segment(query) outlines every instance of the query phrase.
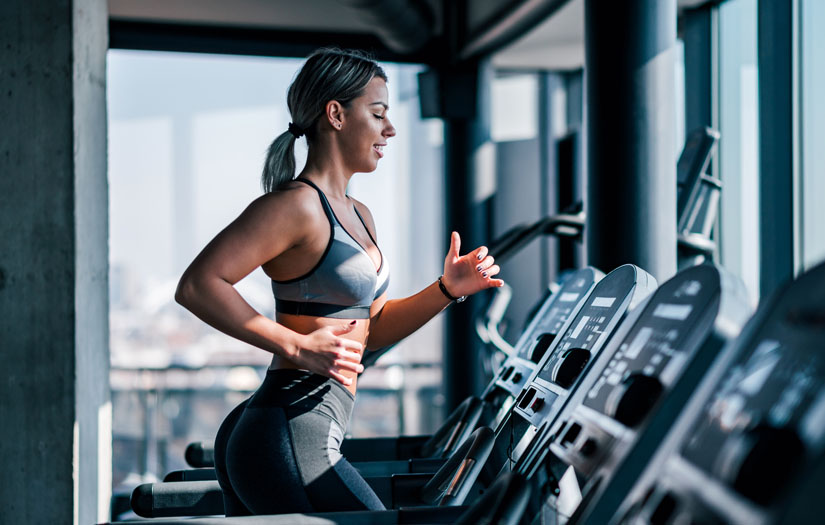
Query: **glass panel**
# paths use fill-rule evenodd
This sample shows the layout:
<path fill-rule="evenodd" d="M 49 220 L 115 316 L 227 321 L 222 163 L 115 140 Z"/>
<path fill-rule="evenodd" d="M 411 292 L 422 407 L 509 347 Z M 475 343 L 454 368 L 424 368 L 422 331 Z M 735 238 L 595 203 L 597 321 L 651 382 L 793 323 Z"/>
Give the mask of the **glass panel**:
<path fill-rule="evenodd" d="M 820 0 L 801 0 L 801 66 L 802 178 L 802 239 L 803 267 L 808 268 L 825 259 L 825 167 L 825 97 L 825 32 L 821 31 L 825 23 L 825 3 Z"/>
<path fill-rule="evenodd" d="M 719 46 L 720 112 L 719 174 L 723 184 L 720 217 L 721 262 L 726 268 L 742 277 L 747 287 L 754 305 L 759 300 L 759 159 L 757 61 L 757 0 L 731 0 L 719 5 Z"/>
<path fill-rule="evenodd" d="M 289 119 L 284 95 L 302 60 L 169 53 L 110 51 L 108 58 L 108 80 L 111 300 L 110 313 L 115 491 L 133 488 L 138 482 L 184 466 L 184 447 L 193 440 L 211 440 L 226 413 L 258 386 L 272 355 L 218 333 L 176 304 L 173 298 L 177 280 L 198 251 L 261 193 L 259 179 L 264 153 L 275 136 L 286 130 Z M 441 149 L 443 137 L 440 126 L 420 120 L 416 76 L 419 66 L 384 64 L 390 79 L 390 117 L 397 130 L 376 173 L 354 176 L 349 193 L 369 205 L 377 225 L 380 246 L 392 270 L 389 296 L 406 296 L 433 282 L 440 273 L 448 243 L 443 230 Z M 440 425 L 442 332 L 440 320 L 411 336 L 364 374 L 350 432 L 355 435 L 424 434 Z M 272 316 L 275 307 L 268 278 L 259 268 L 235 286 L 244 298 L 261 313 Z M 299 168 L 306 153 L 303 139 L 297 147 Z"/>
<path fill-rule="evenodd" d="M 531 73 L 497 77 L 493 80 L 491 88 L 492 94 L 491 136 L 493 140 L 497 142 L 523 140 L 534 138 L 538 133 L 538 79 L 536 74 Z"/>
<path fill-rule="evenodd" d="M 675 129 L 674 138 L 676 142 L 674 150 L 677 161 L 685 145 L 686 128 L 685 115 L 685 55 L 685 48 L 683 40 L 677 39 L 674 48 L 674 64 L 675 86 L 674 96 L 675 110 Z"/>

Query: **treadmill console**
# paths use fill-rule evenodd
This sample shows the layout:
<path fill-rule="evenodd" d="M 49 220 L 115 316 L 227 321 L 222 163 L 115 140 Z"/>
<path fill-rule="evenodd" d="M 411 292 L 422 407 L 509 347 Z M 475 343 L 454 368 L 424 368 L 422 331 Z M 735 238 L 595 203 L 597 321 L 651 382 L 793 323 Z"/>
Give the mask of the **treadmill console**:
<path fill-rule="evenodd" d="M 559 461 L 565 466 L 573 466 L 579 486 L 573 490 L 584 498 L 577 511 L 579 517 L 615 511 L 615 504 L 599 499 L 604 492 L 618 492 L 637 479 L 645 465 L 726 342 L 737 335 L 751 313 L 744 284 L 718 267 L 708 264 L 683 270 L 660 287 L 621 331 L 604 349 L 588 375 L 595 379 L 591 386 L 574 393 L 543 442 L 538 444 L 534 466 L 544 461 Z"/>
<path fill-rule="evenodd" d="M 612 521 L 626 523 L 739 523 L 746 524 L 822 522 L 825 511 L 822 487 L 825 482 L 825 288 L 825 265 L 820 265 L 797 279 L 760 309 L 737 340 L 727 346 L 661 445 L 639 481 L 634 485 Z"/>
<path fill-rule="evenodd" d="M 495 382 L 497 388 L 505 390 L 515 397 L 519 394 L 534 371 L 536 366 L 552 343 L 569 317 L 577 312 L 583 299 L 604 275 L 593 267 L 587 267 L 574 272 L 563 281 L 559 290 L 547 299 L 535 315 L 515 345 L 516 355 L 510 358 L 502 365 Z"/>
<path fill-rule="evenodd" d="M 649 295 L 656 287 L 655 279 L 638 267 L 631 265 L 623 265 L 608 274 L 594 287 L 575 316 L 566 323 L 563 334 L 551 345 L 528 386 L 521 394 L 513 411 L 537 428 L 544 422 L 550 422 L 558 414 L 571 391 L 578 385 L 580 379 L 629 309 Z"/>

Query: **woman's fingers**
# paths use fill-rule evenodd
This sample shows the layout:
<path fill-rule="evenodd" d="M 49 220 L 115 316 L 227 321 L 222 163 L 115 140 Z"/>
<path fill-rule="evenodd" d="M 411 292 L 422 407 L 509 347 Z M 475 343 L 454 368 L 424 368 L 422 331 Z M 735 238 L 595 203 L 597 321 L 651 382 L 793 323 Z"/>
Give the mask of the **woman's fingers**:
<path fill-rule="evenodd" d="M 364 349 L 363 343 L 349 339 L 338 337 L 335 345 L 346 350 L 349 350 L 356 355 L 360 360 L 360 354 Z"/>
<path fill-rule="evenodd" d="M 450 250 L 449 248 L 450 253 L 454 259 L 458 259 L 460 257 L 459 252 L 460 254 L 460 247 L 461 243 L 459 233 L 454 231 L 451 235 L 450 242 Z"/>
<path fill-rule="evenodd" d="M 352 383 L 352 379 L 346 377 L 341 374 L 331 370 L 328 374 L 331 378 L 337 381 L 345 386 L 350 386 Z"/>
<path fill-rule="evenodd" d="M 344 324 L 331 327 L 331 333 L 335 335 L 342 335 L 351 332 L 355 328 L 356 324 L 356 319 Z"/>
<path fill-rule="evenodd" d="M 487 256 L 476 266 L 476 270 L 480 272 L 484 272 L 484 271 L 489 269 L 494 263 L 494 258 L 491 256 Z"/>
<path fill-rule="evenodd" d="M 353 372 L 358 373 L 363 372 L 364 368 L 360 363 L 344 360 L 337 360 L 333 362 L 336 370 Z"/>

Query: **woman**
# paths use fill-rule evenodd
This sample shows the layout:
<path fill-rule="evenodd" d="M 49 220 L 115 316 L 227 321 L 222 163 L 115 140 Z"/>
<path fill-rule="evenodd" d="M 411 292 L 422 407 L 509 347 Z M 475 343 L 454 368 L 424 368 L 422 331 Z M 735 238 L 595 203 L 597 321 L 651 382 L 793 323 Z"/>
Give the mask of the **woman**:
<path fill-rule="evenodd" d="M 293 123 L 270 145 L 262 181 L 266 192 L 208 244 L 181 277 L 175 300 L 215 328 L 273 354 L 272 364 L 260 389 L 226 418 L 216 438 L 216 467 L 225 496 L 227 515 L 369 509 L 383 508 L 376 495 L 338 451 L 352 410 L 362 352 L 391 345 L 409 335 L 459 297 L 504 284 L 494 277 L 500 270 L 483 246 L 460 257 L 460 235 L 453 233 L 442 277 L 420 292 L 407 298 L 390 300 L 385 296 L 390 270 L 377 244 L 373 218 L 365 205 L 346 195 L 347 184 L 355 172 L 374 172 L 387 142 L 396 132 L 388 118 L 387 76 L 376 63 L 355 52 L 325 49 L 310 55 L 288 91 L 288 104 Z M 276 301 L 276 317 L 274 321 L 255 311 L 232 286 L 260 265 L 271 279 Z M 306 167 L 294 178 L 294 142 L 305 134 L 308 144 Z"/>

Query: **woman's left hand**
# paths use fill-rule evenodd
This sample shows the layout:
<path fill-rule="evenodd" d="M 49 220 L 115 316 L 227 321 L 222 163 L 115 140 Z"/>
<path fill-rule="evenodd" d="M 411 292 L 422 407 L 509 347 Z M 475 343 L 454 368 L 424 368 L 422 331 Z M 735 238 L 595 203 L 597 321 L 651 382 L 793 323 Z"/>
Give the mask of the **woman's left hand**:
<path fill-rule="evenodd" d="M 455 297 L 468 296 L 488 288 L 504 286 L 504 280 L 492 278 L 500 272 L 500 267 L 494 263 L 494 258 L 488 254 L 488 249 L 484 246 L 479 247 L 467 254 L 460 256 L 460 235 L 456 232 L 452 232 L 450 248 L 445 261 L 442 282 L 449 293 Z"/>

